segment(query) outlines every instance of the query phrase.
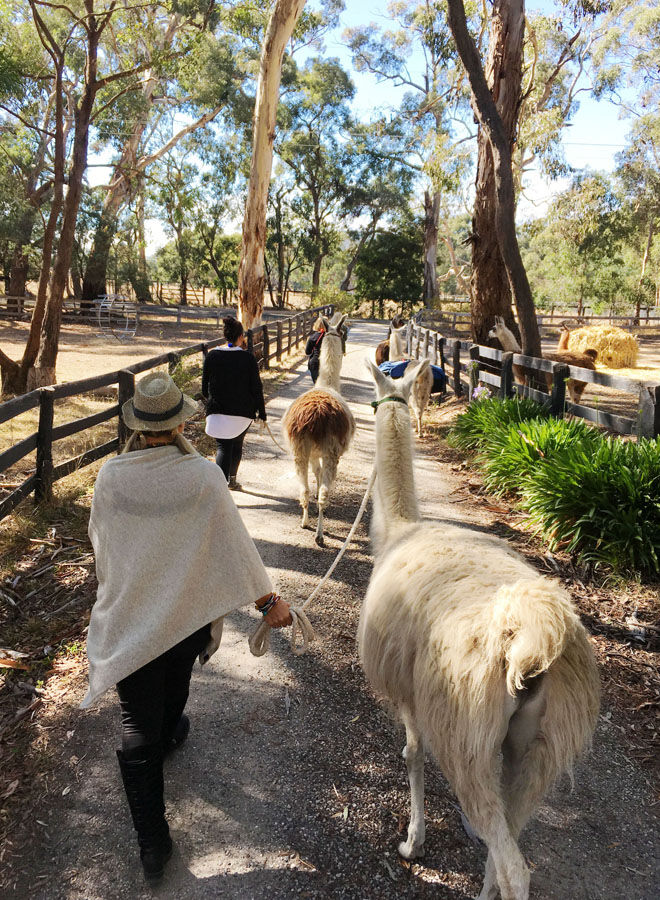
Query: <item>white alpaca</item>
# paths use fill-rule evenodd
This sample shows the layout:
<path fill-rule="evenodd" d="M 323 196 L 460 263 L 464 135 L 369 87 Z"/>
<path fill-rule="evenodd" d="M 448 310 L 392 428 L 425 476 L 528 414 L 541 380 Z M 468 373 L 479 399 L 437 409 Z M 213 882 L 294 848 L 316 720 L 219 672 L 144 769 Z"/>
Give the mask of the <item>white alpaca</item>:
<path fill-rule="evenodd" d="M 489 847 L 481 900 L 493 900 L 500 890 L 503 900 L 528 900 L 530 875 L 517 843 L 518 835 L 550 784 L 572 765 L 591 738 L 597 718 L 599 698 L 598 674 L 589 640 L 566 592 L 557 582 L 541 576 L 500 539 L 464 527 L 420 521 L 413 478 L 411 429 L 406 401 L 417 373 L 411 364 L 402 380 L 392 381 L 369 362 L 377 387 L 376 444 L 375 565 L 360 617 L 358 636 L 360 660 L 374 691 L 390 700 L 406 727 L 406 759 L 411 791 L 411 815 L 407 839 L 398 849 L 407 860 L 421 854 L 424 841 L 424 746 L 437 758 L 471 825 Z"/>
<path fill-rule="evenodd" d="M 310 465 L 316 478 L 318 493 L 318 519 L 315 539 L 318 545 L 323 546 L 323 523 L 324 513 L 336 475 L 339 459 L 348 448 L 355 429 L 354 418 L 347 404 L 340 394 L 340 377 L 343 354 L 342 339 L 345 315 L 332 325 L 322 316 L 326 333 L 321 346 L 319 375 L 315 387 L 294 400 L 284 416 L 283 426 L 293 453 L 296 472 L 301 485 L 300 502 L 303 512 L 301 527 L 306 528 L 309 522 L 309 471 Z"/>
<path fill-rule="evenodd" d="M 417 435 L 421 436 L 423 429 L 422 417 L 429 403 L 433 384 L 433 375 L 429 366 L 424 366 L 417 370 L 418 375 L 413 385 L 410 402 L 415 418 Z M 406 354 L 406 339 L 407 325 L 399 328 L 392 328 L 390 336 L 390 361 L 397 361 L 409 358 Z"/>

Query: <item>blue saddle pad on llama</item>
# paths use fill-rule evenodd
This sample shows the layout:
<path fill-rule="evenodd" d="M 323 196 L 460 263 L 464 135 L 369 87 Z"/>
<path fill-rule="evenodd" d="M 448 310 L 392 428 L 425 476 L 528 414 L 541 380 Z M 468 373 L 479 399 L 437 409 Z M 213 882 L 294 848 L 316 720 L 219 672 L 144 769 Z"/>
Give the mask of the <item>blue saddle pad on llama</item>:
<path fill-rule="evenodd" d="M 400 360 L 398 361 L 387 361 L 380 364 L 379 369 L 392 378 L 395 379 L 403 377 L 406 368 L 412 360 Z M 433 380 L 432 393 L 437 393 L 444 392 L 446 384 L 446 377 L 443 368 L 431 364 L 430 366 L 433 376 Z"/>

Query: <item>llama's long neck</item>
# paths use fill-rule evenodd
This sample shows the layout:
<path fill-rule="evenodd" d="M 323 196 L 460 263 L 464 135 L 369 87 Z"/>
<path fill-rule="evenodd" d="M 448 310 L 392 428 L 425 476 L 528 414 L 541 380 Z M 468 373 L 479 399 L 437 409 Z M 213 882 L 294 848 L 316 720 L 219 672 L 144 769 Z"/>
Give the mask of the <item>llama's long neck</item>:
<path fill-rule="evenodd" d="M 557 348 L 559 350 L 567 350 L 569 345 L 570 332 L 565 329 L 560 332 Z"/>
<path fill-rule="evenodd" d="M 392 330 L 389 341 L 390 347 L 390 353 L 389 357 L 390 361 L 395 361 L 402 360 L 404 357 L 406 347 L 405 346 L 405 338 L 402 330 L 400 331 Z"/>
<path fill-rule="evenodd" d="M 315 387 L 330 389 L 340 393 L 341 389 L 341 370 L 343 354 L 341 337 L 337 334 L 327 333 L 322 341 L 319 362 L 319 374 Z"/>
<path fill-rule="evenodd" d="M 385 539 L 391 535 L 403 524 L 418 521 L 420 517 L 414 483 L 412 433 L 408 408 L 404 404 L 396 402 L 386 402 L 379 407 L 376 422 L 376 457 L 377 479 L 376 483 L 377 501 L 374 512 L 376 534 Z"/>
<path fill-rule="evenodd" d="M 497 336 L 503 348 L 504 352 L 512 352 L 520 354 L 521 352 L 521 348 L 513 333 L 504 325 L 500 325 L 497 332 Z"/>

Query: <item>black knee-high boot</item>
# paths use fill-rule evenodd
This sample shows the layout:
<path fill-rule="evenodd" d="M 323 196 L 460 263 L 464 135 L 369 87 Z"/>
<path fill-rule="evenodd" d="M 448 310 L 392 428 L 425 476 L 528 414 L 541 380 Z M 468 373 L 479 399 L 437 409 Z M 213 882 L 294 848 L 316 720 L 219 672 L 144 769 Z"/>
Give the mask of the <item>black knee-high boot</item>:
<path fill-rule="evenodd" d="M 121 751 L 116 751 L 124 786 L 138 840 L 145 879 L 154 882 L 162 877 L 165 865 L 172 854 L 172 844 L 165 816 L 165 807 L 163 797 L 163 753 L 161 745 L 147 747 L 131 752 L 129 758 Z"/>

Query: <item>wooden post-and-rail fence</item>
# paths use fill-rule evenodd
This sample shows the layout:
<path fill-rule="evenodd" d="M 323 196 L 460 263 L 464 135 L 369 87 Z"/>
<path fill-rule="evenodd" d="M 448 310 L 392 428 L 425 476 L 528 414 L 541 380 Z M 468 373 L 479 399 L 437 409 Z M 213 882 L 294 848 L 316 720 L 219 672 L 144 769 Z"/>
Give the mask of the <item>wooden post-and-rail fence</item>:
<path fill-rule="evenodd" d="M 633 435 L 639 438 L 653 438 L 660 435 L 660 385 L 641 383 L 628 378 L 514 353 L 505 353 L 496 349 L 457 339 L 445 339 L 439 332 L 411 321 L 408 327 L 408 354 L 414 358 L 429 358 L 432 363 L 443 368 L 447 377 L 447 382 L 457 396 L 472 399 L 475 387 L 481 382 L 495 389 L 500 397 L 510 397 L 516 394 L 528 396 L 549 407 L 553 416 L 560 417 L 569 414 L 585 419 L 618 434 Z M 638 409 L 636 418 L 624 417 L 604 410 L 570 402 L 566 396 L 566 382 L 569 378 L 635 395 Z M 549 394 L 514 382 L 513 364 L 539 373 L 539 380 L 545 382 L 548 372 L 551 376 L 552 384 Z"/>
<path fill-rule="evenodd" d="M 120 415 L 121 405 L 133 396 L 136 375 L 165 364 L 172 373 L 182 358 L 199 353 L 205 354 L 211 349 L 225 343 L 224 338 L 192 345 L 144 360 L 124 369 L 72 382 L 40 388 L 0 404 L 0 426 L 31 409 L 40 409 L 37 431 L 0 453 L 0 474 L 36 450 L 35 469 L 9 494 L 0 501 L 0 520 L 9 514 L 23 499 L 34 493 L 35 503 L 52 499 L 52 487 L 55 482 L 112 453 L 120 450 L 130 433 Z M 248 346 L 255 354 L 262 369 L 269 369 L 272 359 L 280 360 L 283 354 L 288 353 L 305 339 L 317 317 L 322 314 L 331 318 L 335 306 L 327 305 L 258 326 L 248 331 Z M 94 414 L 54 426 L 55 401 L 117 385 L 117 402 Z M 85 431 L 114 418 L 118 419 L 117 436 L 57 465 L 53 461 L 53 444 L 57 441 Z"/>

